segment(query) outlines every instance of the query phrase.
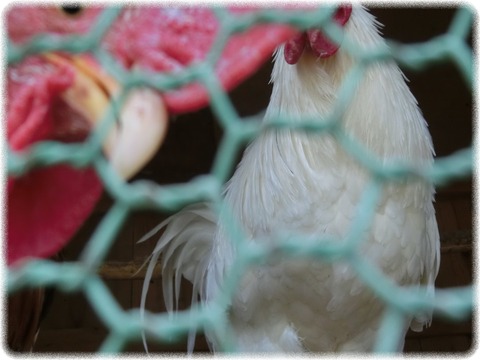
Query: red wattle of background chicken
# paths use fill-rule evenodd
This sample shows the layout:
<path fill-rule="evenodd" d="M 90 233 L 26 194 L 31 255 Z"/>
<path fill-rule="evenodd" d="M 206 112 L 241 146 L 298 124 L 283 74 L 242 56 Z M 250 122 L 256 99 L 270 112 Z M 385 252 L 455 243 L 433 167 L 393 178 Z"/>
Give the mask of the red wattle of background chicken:
<path fill-rule="evenodd" d="M 59 251 L 70 239 L 92 211 L 102 192 L 101 182 L 92 168 L 76 169 L 68 165 L 58 165 L 35 169 L 17 178 L 9 177 L 7 187 L 7 265 L 19 264 L 22 260 L 34 257 L 48 257 Z M 219 23 L 212 11 L 206 8 L 188 8 L 126 7 L 102 41 L 101 47 L 111 53 L 125 68 L 137 67 L 157 73 L 174 73 L 193 63 L 203 60 L 211 48 L 219 29 Z M 7 135 L 10 148 L 16 152 L 26 151 L 33 143 L 44 140 L 55 140 L 65 142 L 75 142 L 85 140 L 91 130 L 81 118 L 60 99 L 60 94 L 72 84 L 74 75 L 65 68 L 48 63 L 39 56 L 32 56 L 8 67 L 7 76 Z M 215 68 L 217 76 L 225 90 L 232 89 L 253 72 L 270 57 L 275 47 L 295 35 L 296 31 L 289 26 L 277 24 L 255 26 L 229 39 Z M 64 13 L 59 7 L 47 6 L 18 6 L 9 7 L 7 14 L 7 33 L 12 43 L 23 44 L 36 35 L 46 33 L 58 36 L 87 33 L 103 9 L 99 7 L 88 7 L 74 14 Z M 208 94 L 200 84 L 191 84 L 169 92 L 161 94 L 170 113 L 180 113 L 196 110 L 207 105 L 209 101 Z M 237 8 L 229 10 L 232 14 L 247 11 Z"/>

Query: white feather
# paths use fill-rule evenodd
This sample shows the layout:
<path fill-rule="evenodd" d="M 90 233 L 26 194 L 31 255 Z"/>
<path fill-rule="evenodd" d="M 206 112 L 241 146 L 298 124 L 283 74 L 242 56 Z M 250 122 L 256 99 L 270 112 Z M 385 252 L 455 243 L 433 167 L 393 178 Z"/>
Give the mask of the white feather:
<path fill-rule="evenodd" d="M 225 202 L 251 241 L 275 241 L 277 235 L 290 234 L 345 236 L 355 216 L 361 195 L 371 175 L 352 158 L 330 134 L 311 134 L 285 129 L 264 132 L 250 144 L 225 190 Z M 240 351 L 368 351 L 372 348 L 385 305 L 357 277 L 347 262 L 329 263 L 308 259 L 297 260 L 282 257 L 251 268 L 244 276 L 232 300 L 228 315 Z M 408 180 L 385 184 L 367 240 L 360 247 L 361 253 L 399 285 L 426 285 L 432 294 L 439 263 L 439 237 L 432 203 L 434 191 L 431 185 L 421 181 Z M 369 65 L 341 121 L 344 130 L 385 163 L 402 161 L 421 168 L 432 166 L 433 148 L 426 124 L 400 70 L 393 61 Z M 236 253 L 224 226 L 205 205 L 194 205 L 167 220 L 166 230 L 158 242 L 152 261 L 162 251 L 164 264 L 164 295 L 171 311 L 173 295 L 178 299 L 178 291 L 173 292 L 172 277 L 182 275 L 192 282 L 202 301 L 207 302 L 222 287 L 224 272 L 230 268 Z M 319 60 L 306 52 L 295 66 L 288 65 L 283 59 L 283 48 L 276 53 L 272 77 L 273 91 L 264 121 L 289 116 L 294 122 L 303 118 L 315 118 L 321 121 L 330 114 L 346 75 L 355 62 L 342 47 L 333 57 Z M 355 7 L 345 29 L 347 36 L 366 50 L 386 45 L 378 32 L 374 18 L 362 7 Z M 431 314 L 417 314 L 411 325 L 417 331 L 430 322 Z M 215 339 L 211 338 L 214 350 Z"/>

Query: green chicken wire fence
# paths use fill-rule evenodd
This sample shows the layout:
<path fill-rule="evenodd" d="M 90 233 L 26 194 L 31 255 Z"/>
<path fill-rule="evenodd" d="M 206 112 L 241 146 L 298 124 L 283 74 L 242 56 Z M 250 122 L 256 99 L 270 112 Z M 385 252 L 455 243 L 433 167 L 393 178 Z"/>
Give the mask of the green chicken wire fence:
<path fill-rule="evenodd" d="M 7 292 L 12 293 L 27 287 L 53 286 L 65 292 L 83 292 L 96 314 L 110 331 L 99 352 L 120 352 L 128 342 L 140 340 L 144 331 L 161 342 L 186 333 L 193 329 L 207 329 L 219 335 L 223 351 L 234 351 L 224 310 L 227 306 L 239 280 L 247 268 L 278 251 L 293 257 L 312 257 L 328 261 L 346 258 L 361 278 L 387 305 L 374 350 L 378 352 L 394 351 L 401 333 L 402 316 L 427 308 L 453 320 L 465 319 L 473 312 L 473 286 L 437 290 L 434 297 L 428 297 L 419 289 L 401 288 L 394 285 L 366 260 L 353 251 L 361 237 L 357 235 L 367 228 L 373 217 L 376 203 L 384 183 L 408 177 L 420 177 L 436 185 L 442 185 L 457 178 L 472 175 L 473 148 L 464 149 L 444 158 L 437 158 L 432 168 L 424 171 L 395 163 L 384 165 L 343 131 L 337 118 L 354 93 L 356 83 L 371 62 L 394 59 L 403 67 L 420 70 L 439 60 L 455 63 L 468 86 L 473 87 L 473 56 L 467 41 L 473 22 L 473 11 L 467 7 L 459 8 L 447 32 L 426 42 L 406 45 L 388 41 L 389 46 L 365 53 L 346 38 L 342 46 L 360 60 L 347 76 L 340 91 L 337 104 L 329 119 L 321 123 L 310 119 L 292 124 L 288 119 L 276 119 L 266 124 L 259 121 L 242 121 L 214 74 L 215 62 L 229 37 L 258 23 L 273 22 L 289 23 L 301 29 L 321 26 L 332 39 L 340 39 L 342 30 L 329 21 L 335 7 L 325 6 L 307 13 L 293 13 L 274 10 L 262 10 L 256 13 L 232 16 L 222 8 L 214 8 L 221 29 L 212 49 L 205 60 L 174 75 L 124 71 L 98 44 L 121 11 L 121 7 L 106 8 L 88 34 L 55 39 L 47 35 L 38 37 L 21 47 L 7 41 L 7 62 L 12 64 L 31 54 L 55 50 L 74 52 L 91 52 L 100 62 L 123 86 L 123 91 L 115 99 L 106 117 L 83 144 L 66 144 L 52 141 L 37 143 L 20 156 L 7 148 L 7 176 L 18 177 L 33 168 L 68 163 L 76 167 L 94 166 L 114 203 L 87 243 L 78 261 L 57 263 L 47 260 L 34 260 L 14 269 L 7 269 Z M 207 307 L 197 306 L 179 313 L 174 319 L 166 313 L 141 315 L 139 309 L 123 310 L 97 273 L 124 222 L 132 211 L 145 208 L 166 211 L 178 210 L 186 204 L 208 199 L 219 209 L 222 204 L 222 187 L 232 170 L 238 150 L 262 131 L 284 127 L 294 128 L 299 131 L 330 132 L 348 153 L 371 172 L 373 181 L 366 187 L 357 209 L 358 214 L 344 244 L 295 238 L 278 239 L 276 249 L 246 245 L 235 221 L 226 214 L 222 215 L 232 240 L 239 248 L 238 255 L 221 292 Z M 115 119 L 115 111 L 132 87 L 149 86 L 164 92 L 191 82 L 199 82 L 207 88 L 211 99 L 210 105 L 224 133 L 210 174 L 197 177 L 186 183 L 163 186 L 143 180 L 126 183 L 118 177 L 102 154 L 102 141 Z"/>

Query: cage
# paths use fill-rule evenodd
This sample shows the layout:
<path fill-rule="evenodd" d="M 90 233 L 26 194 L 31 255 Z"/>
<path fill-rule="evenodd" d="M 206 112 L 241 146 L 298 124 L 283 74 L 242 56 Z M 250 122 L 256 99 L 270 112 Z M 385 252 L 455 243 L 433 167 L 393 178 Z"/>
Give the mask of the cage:
<path fill-rule="evenodd" d="M 472 89 L 463 80 L 459 71 L 451 61 L 434 63 L 420 70 L 402 69 L 429 125 L 437 157 L 447 156 L 458 150 L 471 146 L 473 130 Z M 173 118 L 166 140 L 157 154 L 132 181 L 147 179 L 159 184 L 183 183 L 211 170 L 223 134 L 212 109 L 205 109 Z M 471 176 L 437 188 L 435 206 L 441 241 L 441 265 L 435 286 L 445 288 L 470 285 L 473 281 L 472 254 L 473 181 Z M 65 293 L 53 287 L 47 289 L 51 296 L 47 311 L 44 315 L 37 340 L 33 349 L 33 353 L 85 353 L 97 351 L 108 337 L 110 329 L 95 313 L 85 295 L 80 292 Z M 166 217 L 170 213 L 154 210 L 136 210 L 128 216 L 98 272 L 114 298 L 124 310 L 138 308 L 145 271 L 141 266 L 154 247 L 154 242 L 136 244 L 142 236 Z M 404 8 L 372 7 L 371 11 L 385 27 L 381 30 L 384 37 L 408 44 L 427 41 L 445 33 L 459 10 L 454 7 L 418 7 Z M 420 333 L 408 332 L 404 352 L 447 352 L 460 353 L 471 350 L 474 338 L 471 318 L 457 323 L 435 317 L 432 326 Z M 269 80 L 272 68 L 271 62 L 267 61 L 254 75 L 230 92 L 229 96 L 240 116 L 247 117 L 262 112 L 267 106 L 271 91 Z M 55 261 L 64 262 L 76 262 L 87 243 L 112 207 L 114 200 L 106 192 L 88 219 Z M 161 289 L 161 272 L 159 268 L 154 271 L 146 308 L 153 312 L 165 311 Z M 185 337 L 172 343 L 149 340 L 149 352 L 186 352 L 186 341 Z M 187 308 L 191 297 L 191 285 L 183 282 L 180 308 Z M 123 352 L 144 352 L 142 341 L 138 339 L 127 344 Z M 205 339 L 199 334 L 194 351 L 201 353 L 209 352 Z M 468 40 L 472 44 L 473 33 Z"/>

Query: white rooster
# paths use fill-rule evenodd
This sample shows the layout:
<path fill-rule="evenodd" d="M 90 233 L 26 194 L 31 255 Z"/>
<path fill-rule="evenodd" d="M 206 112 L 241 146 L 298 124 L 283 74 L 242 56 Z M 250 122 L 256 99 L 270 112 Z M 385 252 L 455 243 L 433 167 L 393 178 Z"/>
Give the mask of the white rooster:
<path fill-rule="evenodd" d="M 225 203 L 251 242 L 275 241 L 277 235 L 302 234 L 309 238 L 328 235 L 341 239 L 349 230 L 363 191 L 371 178 L 371 174 L 350 156 L 330 133 L 315 134 L 287 129 L 265 131 L 250 144 L 224 192 Z M 359 278 L 346 262 L 332 263 L 309 258 L 293 259 L 283 256 L 254 267 L 244 274 L 231 301 L 227 315 L 238 351 L 257 352 L 350 351 L 363 352 L 372 350 L 385 306 Z M 439 236 L 433 206 L 434 189 L 432 185 L 420 180 L 409 179 L 386 184 L 377 206 L 375 216 L 365 240 L 360 247 L 361 254 L 398 285 L 423 285 L 432 292 L 439 265 Z M 344 130 L 385 163 L 400 161 L 422 168 L 431 166 L 433 159 L 433 146 L 424 120 L 399 68 L 393 61 L 369 65 L 341 121 Z M 166 226 L 152 256 L 150 268 L 163 253 L 163 289 L 167 307 L 171 312 L 179 284 L 174 287 L 174 277 L 182 275 L 193 283 L 195 292 L 205 304 L 219 291 L 236 255 L 225 228 L 208 204 L 198 204 L 187 207 L 158 226 L 152 233 Z M 320 121 L 330 114 L 337 99 L 340 86 L 356 61 L 342 48 L 323 55 L 317 45 L 325 42 L 311 33 L 290 43 L 277 50 L 272 76 L 273 91 L 264 120 L 289 117 L 293 121 L 316 118 Z M 344 26 L 345 36 L 366 50 L 386 44 L 377 31 L 378 23 L 363 7 L 354 7 Z M 420 313 L 405 320 L 404 333 L 410 327 L 418 332 L 431 322 L 431 313 Z M 212 336 L 208 338 L 214 350 L 218 350 L 217 340 Z M 143 305 L 148 287 L 148 277 L 144 286 Z"/>

